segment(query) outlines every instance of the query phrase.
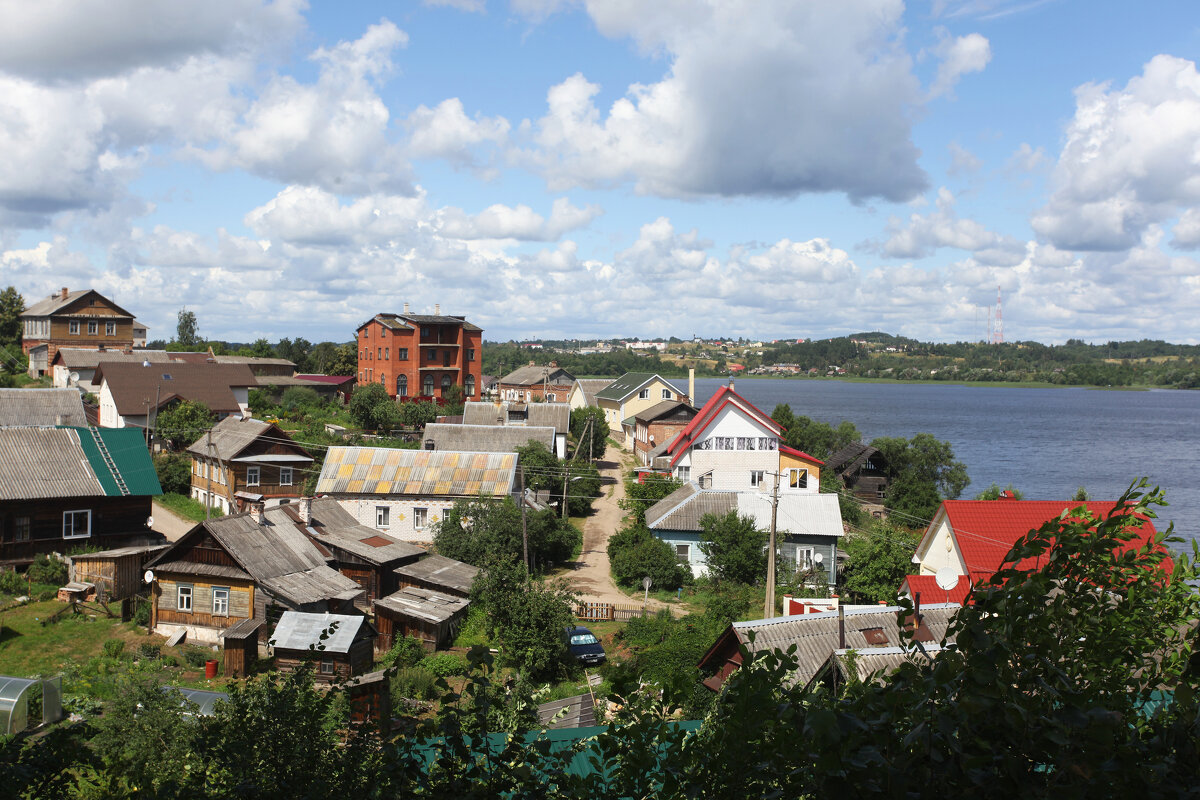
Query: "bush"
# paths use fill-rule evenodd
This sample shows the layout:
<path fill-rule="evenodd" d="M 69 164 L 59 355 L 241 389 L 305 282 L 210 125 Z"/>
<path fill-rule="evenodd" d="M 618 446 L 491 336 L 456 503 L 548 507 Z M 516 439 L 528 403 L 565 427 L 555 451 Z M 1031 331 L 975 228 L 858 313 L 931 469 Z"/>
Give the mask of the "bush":
<path fill-rule="evenodd" d="M 436 694 L 436 688 L 437 676 L 422 667 L 413 667 L 398 670 L 391 681 L 391 694 L 394 708 L 398 711 L 405 710 L 399 701 L 403 699 L 412 699 L 423 700 L 433 698 Z"/>
<path fill-rule="evenodd" d="M 405 636 L 396 640 L 392 647 L 380 660 L 380 666 L 384 668 L 395 667 L 402 669 L 416 666 L 426 655 L 423 643 L 417 638 L 410 636 Z"/>
<path fill-rule="evenodd" d="M 57 599 L 57 589 L 47 589 L 37 593 L 37 600 L 42 601 L 49 601 Z"/>
<path fill-rule="evenodd" d="M 430 655 L 424 658 L 420 663 L 421 667 L 437 677 L 443 678 L 465 674 L 467 667 L 466 661 L 458 655 L 443 652 Z"/>
<path fill-rule="evenodd" d="M 201 649 L 189 647 L 182 650 L 185 663 L 189 666 L 195 668 L 200 668 L 204 666 L 206 661 L 212 657 L 212 652 Z"/>
<path fill-rule="evenodd" d="M 139 657 L 143 659 L 155 659 L 159 657 L 161 653 L 162 645 L 155 643 L 140 643 L 138 650 Z"/>
<path fill-rule="evenodd" d="M 103 644 L 103 656 L 115 659 L 120 657 L 124 650 L 125 646 L 125 642 L 117 639 L 108 639 Z"/>
<path fill-rule="evenodd" d="M 631 545 L 618 549 L 615 555 L 610 548 L 610 561 L 612 576 L 617 583 L 629 587 L 640 586 L 643 577 L 650 576 L 653 588 L 670 590 L 681 586 L 687 577 L 683 573 L 687 570 L 679 563 L 671 546 L 647 532 Z"/>
<path fill-rule="evenodd" d="M 189 494 L 190 488 L 192 464 L 190 456 L 183 453 L 164 453 L 154 456 L 153 461 L 158 479 L 164 493 L 171 493 L 185 495 Z"/>
<path fill-rule="evenodd" d="M 133 622 L 140 626 L 148 626 L 151 616 L 151 605 L 149 601 L 140 598 L 136 601 L 136 605 L 133 617 Z"/>
<path fill-rule="evenodd" d="M 64 586 L 68 580 L 68 572 L 66 563 L 43 554 L 31 564 L 26 573 L 29 580 L 33 583 L 45 584 L 55 586 Z"/>
<path fill-rule="evenodd" d="M 322 399 L 315 389 L 309 387 L 298 386 L 288 388 L 283 392 L 280 403 L 285 412 L 303 408 L 316 408 L 322 406 Z"/>
<path fill-rule="evenodd" d="M 7 569 L 0 572 L 0 592 L 15 595 L 21 595 L 25 593 L 27 586 L 25 578 L 14 570 Z"/>

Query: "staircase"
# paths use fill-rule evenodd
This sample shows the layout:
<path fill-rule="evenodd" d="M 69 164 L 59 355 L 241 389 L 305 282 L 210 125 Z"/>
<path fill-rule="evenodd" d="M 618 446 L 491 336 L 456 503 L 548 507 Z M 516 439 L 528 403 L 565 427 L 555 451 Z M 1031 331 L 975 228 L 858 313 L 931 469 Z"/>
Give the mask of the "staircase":
<path fill-rule="evenodd" d="M 129 496 L 131 493 L 126 484 L 97 428 L 93 426 L 88 429 L 110 473 L 121 492 L 122 496 Z"/>

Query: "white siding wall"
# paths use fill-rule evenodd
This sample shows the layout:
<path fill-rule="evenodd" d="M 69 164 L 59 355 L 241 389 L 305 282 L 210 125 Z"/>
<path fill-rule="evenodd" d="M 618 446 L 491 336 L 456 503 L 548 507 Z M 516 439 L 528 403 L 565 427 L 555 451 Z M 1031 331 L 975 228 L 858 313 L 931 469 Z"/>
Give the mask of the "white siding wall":
<path fill-rule="evenodd" d="M 111 428 L 120 427 L 124 427 L 121 423 L 115 407 L 115 403 L 106 380 L 102 384 L 99 397 L 100 401 L 100 408 L 99 423 L 100 427 L 107 427 Z"/>
<path fill-rule="evenodd" d="M 361 524 L 367 527 L 375 529 L 397 540 L 413 542 L 429 542 L 433 540 L 434 525 L 442 519 L 446 511 L 454 505 L 454 501 L 449 499 L 403 499 L 367 498 L 365 499 L 338 499 L 339 504 Z M 414 508 L 427 508 L 427 522 L 423 529 L 414 528 Z M 387 507 L 389 511 L 389 525 L 385 528 L 377 527 L 376 507 Z"/>
<path fill-rule="evenodd" d="M 933 533 L 924 552 L 914 556 L 914 561 L 920 565 L 919 574 L 926 575 L 935 575 L 939 569 L 949 566 L 960 575 L 966 575 L 967 571 L 951 535 L 951 528 L 947 518 L 943 515 L 938 526 Z"/>
<path fill-rule="evenodd" d="M 761 491 L 770 492 L 773 486 L 773 476 L 769 474 L 777 470 L 778 464 L 778 453 L 774 451 L 702 451 L 692 450 L 692 480 L 699 480 L 706 472 L 713 471 L 711 488 L 716 490 Z M 751 485 L 751 471 L 760 471 L 764 473 L 763 484 L 757 488 Z"/>

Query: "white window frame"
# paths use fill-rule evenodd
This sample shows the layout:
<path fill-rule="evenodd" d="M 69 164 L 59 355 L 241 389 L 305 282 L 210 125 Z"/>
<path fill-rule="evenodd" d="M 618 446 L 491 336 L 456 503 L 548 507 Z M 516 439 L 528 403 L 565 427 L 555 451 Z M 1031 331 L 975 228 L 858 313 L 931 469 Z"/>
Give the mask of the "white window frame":
<path fill-rule="evenodd" d="M 88 321 L 88 335 L 91 336 L 98 335 L 98 322 L 94 320 Z"/>
<path fill-rule="evenodd" d="M 293 486 L 294 472 L 292 467 L 280 467 L 280 473 L 279 486 Z"/>
<path fill-rule="evenodd" d="M 685 482 L 690 480 L 690 466 L 681 466 L 676 469 L 678 479 Z"/>
<path fill-rule="evenodd" d="M 649 389 L 647 388 L 639 391 L 639 396 L 638 394 L 639 399 L 649 399 Z"/>
<path fill-rule="evenodd" d="M 792 468 L 788 470 L 788 488 L 797 489 L 804 489 L 808 488 L 808 469 L 804 468 Z"/>
<path fill-rule="evenodd" d="M 761 487 L 766 472 L 762 470 L 752 470 L 750 473 L 750 484 L 752 488 L 757 488 Z"/>
<path fill-rule="evenodd" d="M 111 321 L 105 323 L 105 336 L 116 336 L 116 323 Z"/>
<path fill-rule="evenodd" d="M 247 477 L 246 486 L 258 486 L 261 482 L 261 468 L 258 466 L 249 466 L 247 469 Z"/>
<path fill-rule="evenodd" d="M 673 399 L 673 396 L 671 390 L 665 388 L 661 390 L 661 395 L 662 399 L 668 400 Z"/>
<path fill-rule="evenodd" d="M 375 506 L 376 516 L 376 521 L 375 528 L 384 529 L 390 527 L 390 508 L 387 506 Z"/>
<path fill-rule="evenodd" d="M 320 673 L 324 675 L 331 675 L 335 673 L 335 662 L 330 659 L 323 659 L 320 663 Z"/>
<path fill-rule="evenodd" d="M 69 323 L 69 335 L 80 335 L 80 325 L 78 320 L 70 320 Z"/>
<path fill-rule="evenodd" d="M 63 512 L 63 539 L 73 539 L 90 538 L 91 534 L 91 509 L 80 509 L 78 510 L 68 510 Z M 81 534 L 72 533 L 68 535 L 68 530 L 75 531 L 75 526 L 74 521 L 78 515 L 82 515 L 86 521 L 86 532 Z"/>
<path fill-rule="evenodd" d="M 192 584 L 177 584 L 176 610 L 191 613 L 193 609 L 193 597 L 194 593 Z"/>
<path fill-rule="evenodd" d="M 230 587 L 224 587 L 212 586 L 212 614 L 215 616 L 229 616 Z"/>
<path fill-rule="evenodd" d="M 413 508 L 413 526 L 415 530 L 422 530 L 426 528 L 428 524 L 428 508 Z"/>

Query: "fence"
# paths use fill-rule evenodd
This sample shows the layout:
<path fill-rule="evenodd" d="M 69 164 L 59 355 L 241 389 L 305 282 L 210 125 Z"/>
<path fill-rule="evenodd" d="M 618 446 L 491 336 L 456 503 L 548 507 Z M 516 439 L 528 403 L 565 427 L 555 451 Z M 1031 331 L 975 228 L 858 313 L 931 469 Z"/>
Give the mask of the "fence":
<path fill-rule="evenodd" d="M 582 621 L 611 621 L 618 620 L 622 621 L 648 615 L 652 612 L 642 606 L 618 604 L 599 601 L 581 600 L 576 610 L 577 618 Z"/>

